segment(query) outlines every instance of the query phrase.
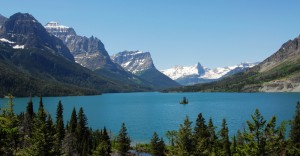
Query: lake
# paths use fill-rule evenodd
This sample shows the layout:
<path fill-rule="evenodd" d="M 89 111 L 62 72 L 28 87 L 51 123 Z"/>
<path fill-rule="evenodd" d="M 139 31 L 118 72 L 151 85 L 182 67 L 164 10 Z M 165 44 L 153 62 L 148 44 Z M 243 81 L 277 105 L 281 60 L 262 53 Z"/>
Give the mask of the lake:
<path fill-rule="evenodd" d="M 199 113 L 202 113 L 207 122 L 211 116 L 215 126 L 221 127 L 222 118 L 226 118 L 228 125 L 230 135 L 234 134 L 239 129 L 243 129 L 246 124 L 246 120 L 251 120 L 251 116 L 257 107 L 268 121 L 275 114 L 279 123 L 284 120 L 291 120 L 295 111 L 296 102 L 300 100 L 300 93 L 164 93 L 152 92 L 148 93 L 127 93 L 105 94 L 97 96 L 80 96 L 58 97 L 43 97 L 45 108 L 51 115 L 54 121 L 57 104 L 61 99 L 64 109 L 64 118 L 65 124 L 70 118 L 73 107 L 78 111 L 82 106 L 88 119 L 88 126 L 94 129 L 106 127 L 112 134 L 117 135 L 122 123 L 125 122 L 129 134 L 134 143 L 139 142 L 149 142 L 155 130 L 161 138 L 169 130 L 178 130 L 179 126 L 188 114 L 190 120 L 194 123 Z M 29 98 L 14 98 L 15 108 L 15 112 L 19 113 L 25 110 Z M 184 96 L 189 100 L 189 104 L 185 105 L 178 104 Z M 38 109 L 39 97 L 33 98 L 35 112 Z M 0 99 L 0 105 L 7 103 L 7 99 Z"/>

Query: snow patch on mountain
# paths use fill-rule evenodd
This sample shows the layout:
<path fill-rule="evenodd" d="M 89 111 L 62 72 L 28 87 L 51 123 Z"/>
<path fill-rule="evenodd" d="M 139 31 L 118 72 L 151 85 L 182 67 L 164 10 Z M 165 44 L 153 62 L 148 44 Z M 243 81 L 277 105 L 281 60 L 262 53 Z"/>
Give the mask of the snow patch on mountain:
<path fill-rule="evenodd" d="M 1 43 L 2 42 L 5 42 L 10 44 L 14 44 L 16 42 L 13 42 L 4 38 L 0 38 Z"/>
<path fill-rule="evenodd" d="M 12 49 L 24 49 L 25 45 L 16 45 L 12 47 L 14 48 Z"/>
<path fill-rule="evenodd" d="M 17 45 L 16 42 L 14 42 L 4 38 L 0 38 L 0 42 L 4 42 L 10 44 L 8 45 L 12 46 L 13 49 L 24 49 L 25 47 L 25 45 Z"/>
<path fill-rule="evenodd" d="M 239 72 L 246 69 L 251 68 L 259 63 L 243 63 L 236 65 L 224 67 L 220 67 L 213 69 L 208 68 L 203 66 L 199 63 L 195 64 L 197 65 L 189 66 L 176 66 L 172 68 L 163 70 L 161 70 L 162 73 L 174 80 L 184 85 L 187 85 L 182 83 L 188 81 L 183 79 L 189 79 L 188 84 L 188 85 L 198 83 L 202 81 L 204 82 L 208 82 L 220 79 L 227 75 L 231 72 L 234 73 Z"/>
<path fill-rule="evenodd" d="M 51 21 L 52 22 L 48 22 L 44 27 L 47 29 L 51 29 L 57 32 L 68 32 L 69 27 L 61 25 L 57 22 Z"/>

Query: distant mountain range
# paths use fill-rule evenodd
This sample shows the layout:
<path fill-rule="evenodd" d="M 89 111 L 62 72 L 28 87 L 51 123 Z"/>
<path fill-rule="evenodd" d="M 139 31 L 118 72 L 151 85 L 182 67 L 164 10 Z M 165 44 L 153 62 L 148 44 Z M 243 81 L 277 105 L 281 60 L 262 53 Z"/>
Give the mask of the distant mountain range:
<path fill-rule="evenodd" d="M 225 78 L 219 81 L 203 84 L 196 84 L 196 85 L 177 88 L 171 89 L 167 91 L 194 92 L 300 92 L 300 35 L 296 39 L 290 40 L 283 44 L 279 50 L 269 57 L 262 62 L 252 68 L 248 69 L 244 71 Z"/>
<path fill-rule="evenodd" d="M 153 63 L 153 61 L 149 52 L 135 51 L 124 51 L 111 56 L 111 57 L 113 61 L 114 62 L 122 66 L 125 70 L 129 71 L 154 85 L 155 88 L 160 89 L 168 88 L 172 87 L 176 87 L 180 86 L 180 85 L 168 77 L 157 70 Z"/>
<path fill-rule="evenodd" d="M 208 68 L 203 66 L 199 63 L 195 64 L 197 65 L 191 66 L 176 66 L 172 68 L 163 70 L 161 70 L 161 72 L 182 85 L 191 85 L 201 83 L 206 83 L 219 80 L 223 78 L 245 70 L 249 68 L 253 67 L 259 63 L 242 63 L 237 65 L 224 67 L 221 67 L 213 69 Z"/>

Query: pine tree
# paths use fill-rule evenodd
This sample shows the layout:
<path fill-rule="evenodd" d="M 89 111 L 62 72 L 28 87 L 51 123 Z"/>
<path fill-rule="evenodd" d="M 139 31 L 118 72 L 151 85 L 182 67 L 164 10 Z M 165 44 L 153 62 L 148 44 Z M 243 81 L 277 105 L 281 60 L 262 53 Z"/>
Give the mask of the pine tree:
<path fill-rule="evenodd" d="M 7 102 L 6 107 L 1 109 L 2 110 L 2 114 L 0 116 L 0 155 L 12 155 L 16 152 L 18 143 L 19 142 L 18 123 L 19 122 L 17 116 L 15 115 L 13 107 L 14 107 L 13 98 L 13 97 L 10 93 L 8 100 L 8 104 Z"/>
<path fill-rule="evenodd" d="M 169 155 L 173 155 L 177 154 L 175 152 L 175 142 L 177 141 L 175 141 L 177 137 L 177 131 L 175 130 L 171 130 L 173 131 L 167 131 L 166 133 L 166 137 L 167 137 L 169 141 L 169 145 L 170 145 L 168 149 L 168 151 Z"/>
<path fill-rule="evenodd" d="M 42 96 L 40 99 L 40 100 L 37 118 L 34 124 L 32 136 L 29 140 L 29 147 L 25 149 L 24 148 L 26 155 L 46 155 L 50 152 L 48 148 L 47 137 L 48 133 L 47 135 L 46 115 L 47 116 L 44 109 L 42 100 Z"/>
<path fill-rule="evenodd" d="M 96 149 L 97 150 L 94 150 L 92 155 L 95 156 L 110 156 L 111 150 L 111 146 L 110 139 L 107 132 L 106 128 L 104 126 L 103 132 L 101 132 L 100 140 L 98 145 Z"/>
<path fill-rule="evenodd" d="M 220 137 L 221 147 L 222 145 L 221 155 L 230 156 L 231 154 L 230 146 L 229 137 L 229 133 L 228 135 L 229 131 L 227 125 L 225 117 L 224 119 L 223 117 L 221 129 L 219 133 L 220 133 L 220 135 L 221 139 Z"/>
<path fill-rule="evenodd" d="M 72 112 L 70 121 L 68 125 L 69 125 L 69 132 L 71 133 L 75 133 L 76 132 L 77 122 L 77 117 L 76 110 L 74 107 Z"/>
<path fill-rule="evenodd" d="M 78 148 L 79 154 L 80 152 L 82 156 L 86 155 L 89 150 L 88 147 L 88 141 L 87 139 L 89 138 L 87 124 L 87 119 L 85 115 L 82 106 L 79 110 L 78 115 L 76 131 L 77 140 L 79 144 L 78 143 Z"/>
<path fill-rule="evenodd" d="M 33 106 L 32 97 L 30 97 L 30 99 L 28 103 L 27 104 L 26 110 L 26 114 L 28 114 L 28 115 L 32 120 L 35 115 L 33 108 Z"/>
<path fill-rule="evenodd" d="M 213 123 L 212 118 L 210 118 L 208 124 L 208 128 L 207 128 L 209 133 L 209 137 L 208 148 L 209 153 L 216 153 L 217 151 L 217 142 L 218 138 L 215 132 L 216 127 L 215 127 Z"/>
<path fill-rule="evenodd" d="M 60 141 L 61 142 L 63 140 L 65 131 L 64 127 L 63 114 L 63 107 L 61 101 L 59 101 L 56 112 L 56 130 L 58 137 L 58 138 Z"/>
<path fill-rule="evenodd" d="M 165 156 L 165 146 L 164 142 L 162 138 L 160 140 L 157 133 L 155 131 L 154 133 L 151 140 L 150 145 L 150 153 L 154 156 Z"/>
<path fill-rule="evenodd" d="M 294 117 L 291 123 L 290 135 L 289 136 L 290 142 L 289 153 L 292 155 L 300 155 L 300 103 L 298 100 L 296 107 L 296 109 Z"/>
<path fill-rule="evenodd" d="M 193 151 L 193 145 L 192 140 L 193 142 L 192 135 L 192 130 L 191 126 L 192 122 L 191 123 L 189 119 L 187 115 L 185 120 L 183 124 L 180 124 L 180 127 L 177 136 L 176 143 L 176 147 L 177 155 L 179 156 L 183 156 L 192 155 Z"/>
<path fill-rule="evenodd" d="M 208 154 L 209 150 L 208 152 L 209 139 L 210 135 L 206 123 L 205 125 L 205 120 L 201 113 L 200 113 L 197 118 L 196 123 L 194 130 L 194 139 L 195 151 L 195 155 L 199 155 Z"/>
<path fill-rule="evenodd" d="M 256 149 L 258 155 L 265 155 L 265 151 L 266 139 L 264 135 L 264 132 L 266 121 L 259 111 L 260 110 L 256 109 L 255 112 L 251 117 L 253 121 L 252 122 L 248 121 L 247 120 L 248 127 L 250 131 L 250 133 L 254 135 L 254 137 L 256 144 L 253 148 L 257 147 L 259 149 Z"/>
<path fill-rule="evenodd" d="M 67 132 L 65 135 L 64 139 L 62 143 L 62 154 L 65 156 L 80 156 L 79 152 L 77 150 L 77 141 L 75 133 Z"/>
<path fill-rule="evenodd" d="M 47 117 L 46 124 L 46 133 L 45 137 L 46 143 L 47 144 L 46 147 L 46 154 L 47 156 L 51 156 L 55 154 L 60 154 L 56 152 L 54 147 L 55 141 L 55 127 L 54 127 L 52 119 L 50 113 Z"/>
<path fill-rule="evenodd" d="M 159 143 L 159 138 L 157 133 L 155 131 L 154 133 L 151 140 L 150 145 L 150 153 L 155 156 L 158 156 L 159 152 L 159 146 L 158 148 L 159 144 L 158 141 Z"/>
<path fill-rule="evenodd" d="M 130 146 L 130 142 L 131 142 L 129 137 L 127 133 L 127 129 L 124 122 L 123 124 L 122 122 L 122 124 L 121 128 L 117 137 L 117 149 L 120 155 L 121 154 L 123 156 L 127 155 L 128 150 L 129 152 Z"/>
<path fill-rule="evenodd" d="M 46 122 L 46 114 L 44 108 L 42 97 L 41 95 L 40 99 L 38 111 L 38 120 L 44 123 Z"/>

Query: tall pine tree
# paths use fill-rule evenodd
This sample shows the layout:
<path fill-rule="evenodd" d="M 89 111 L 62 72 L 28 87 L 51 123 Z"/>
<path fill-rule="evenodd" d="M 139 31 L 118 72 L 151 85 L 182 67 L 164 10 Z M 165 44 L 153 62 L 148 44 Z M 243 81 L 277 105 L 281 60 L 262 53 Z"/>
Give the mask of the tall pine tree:
<path fill-rule="evenodd" d="M 124 156 L 127 155 L 128 152 L 130 148 L 130 142 L 131 142 L 127 132 L 127 127 L 126 129 L 125 123 L 122 123 L 122 124 L 121 128 L 117 137 L 117 149 L 120 155 Z"/>
<path fill-rule="evenodd" d="M 194 130 L 194 139 L 195 151 L 195 155 L 199 155 L 208 154 L 209 150 L 208 152 L 209 139 L 210 135 L 206 123 L 205 125 L 205 120 L 201 113 L 200 112 L 196 120 L 196 124 Z"/>
<path fill-rule="evenodd" d="M 224 118 L 223 117 L 221 129 L 219 133 L 220 133 L 220 138 L 221 136 L 220 141 L 222 147 L 221 154 L 221 155 L 230 156 L 231 154 L 230 146 L 229 137 L 229 131 L 227 125 L 226 119 Z"/>
<path fill-rule="evenodd" d="M 192 123 L 189 119 L 187 115 L 185 120 L 183 124 L 180 124 L 180 127 L 177 136 L 176 143 L 176 147 L 177 155 L 179 156 L 183 156 L 192 155 L 193 153 L 193 142 L 192 133 L 192 129 L 191 125 Z"/>

